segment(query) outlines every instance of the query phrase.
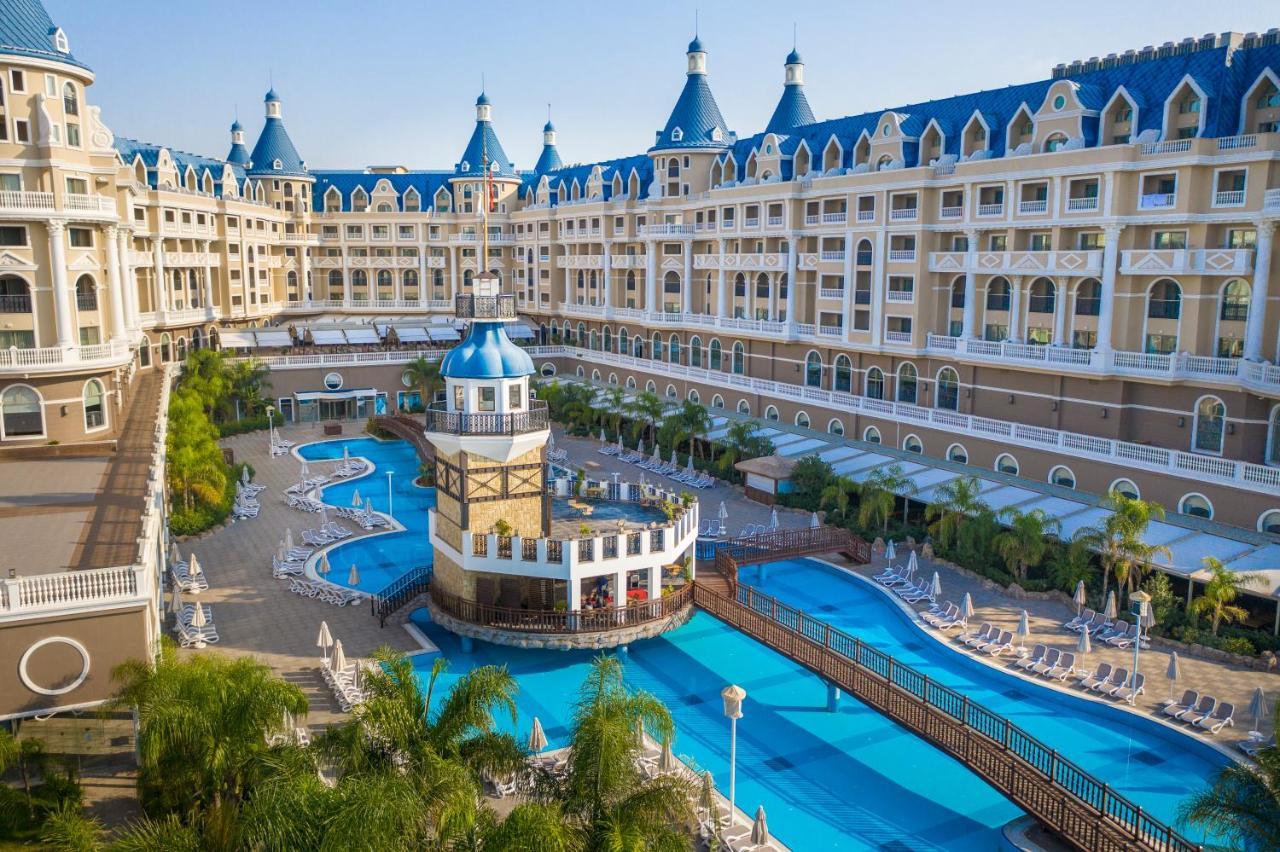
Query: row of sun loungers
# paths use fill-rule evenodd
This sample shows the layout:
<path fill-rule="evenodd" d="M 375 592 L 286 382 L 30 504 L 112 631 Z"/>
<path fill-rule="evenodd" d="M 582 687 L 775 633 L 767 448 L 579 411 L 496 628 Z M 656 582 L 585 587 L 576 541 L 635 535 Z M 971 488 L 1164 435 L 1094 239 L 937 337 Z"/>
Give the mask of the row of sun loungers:
<path fill-rule="evenodd" d="M 184 592 L 196 593 L 207 590 L 209 586 L 207 578 L 202 570 L 194 576 L 189 572 L 189 562 L 170 562 L 170 568 L 174 583 Z"/>
<path fill-rule="evenodd" d="M 360 459 L 349 458 L 342 461 L 332 472 L 332 476 L 336 478 L 345 478 L 357 475 L 362 473 L 366 470 L 368 466 L 366 462 Z"/>
<path fill-rule="evenodd" d="M 212 609 L 208 604 L 184 604 L 181 611 L 175 614 L 175 629 L 181 648 L 217 643 L 220 638 L 213 620 Z M 194 624 L 195 606 L 201 606 L 205 623 L 199 627 Z"/>
<path fill-rule="evenodd" d="M 359 664 L 348 665 L 339 671 L 334 671 L 327 661 L 323 661 L 321 668 L 324 679 L 333 691 L 341 709 L 345 712 L 349 712 L 363 703 L 366 698 L 365 692 L 356 684 L 356 668 Z"/>
<path fill-rule="evenodd" d="M 1123 667 L 1113 667 L 1108 663 L 1102 662 L 1092 674 L 1083 675 L 1077 685 L 1088 691 L 1112 697 L 1118 700 L 1129 701 L 1145 691 L 1145 677 L 1141 672 L 1132 678 L 1128 669 Z"/>
<path fill-rule="evenodd" d="M 1088 631 L 1095 642 L 1102 641 L 1120 648 L 1132 647 L 1140 632 L 1136 626 L 1122 620 L 1112 620 L 1104 614 L 1086 608 L 1077 616 L 1064 624 L 1064 628 L 1078 633 Z M 1144 637 L 1141 647 L 1145 649 L 1149 645 Z"/>
<path fill-rule="evenodd" d="M 724 535 L 726 531 L 722 520 L 716 519 L 711 519 L 700 524 L 698 536 L 704 538 L 718 538 Z"/>
<path fill-rule="evenodd" d="M 331 522 L 318 528 L 302 530 L 301 536 L 303 543 L 317 547 L 321 547 L 351 537 L 353 533 L 335 522 Z"/>
<path fill-rule="evenodd" d="M 1234 705 L 1229 702 L 1219 702 L 1217 698 L 1210 695 L 1201 695 L 1198 691 L 1188 689 L 1177 702 L 1165 706 L 1162 712 L 1173 719 L 1184 722 L 1215 734 L 1225 727 L 1234 725 Z M 1265 746 L 1259 743 L 1254 752 Z"/>
<path fill-rule="evenodd" d="M 971 649 L 989 654 L 993 656 L 999 656 L 1013 649 L 1013 632 L 1006 630 L 1001 630 L 994 625 L 984 623 L 977 633 L 959 636 L 958 640 Z"/>
<path fill-rule="evenodd" d="M 547 454 L 548 462 L 557 464 L 566 462 L 568 459 L 568 451 L 561 448 L 557 448 L 555 449 L 548 449 Z"/>
<path fill-rule="evenodd" d="M 257 517 L 260 511 L 260 502 L 241 487 L 233 504 L 231 512 L 233 520 L 243 520 Z"/>
<path fill-rule="evenodd" d="M 281 561 L 277 556 L 273 555 L 272 560 L 272 574 L 275 579 L 284 579 L 296 576 L 302 576 L 305 571 L 303 562 L 292 560 Z"/>
<path fill-rule="evenodd" d="M 324 508 L 324 504 L 305 495 L 286 492 L 285 496 L 286 502 L 289 507 L 312 513 L 320 513 Z"/>
<path fill-rule="evenodd" d="M 1074 652 L 1064 652 L 1037 644 L 1030 655 L 1014 662 L 1016 666 L 1026 671 L 1052 679 L 1062 681 L 1075 672 L 1075 666 L 1076 656 Z"/>
<path fill-rule="evenodd" d="M 287 454 L 294 445 L 294 442 L 288 440 L 281 437 L 273 431 L 270 451 L 272 456 L 279 456 Z"/>
<path fill-rule="evenodd" d="M 955 628 L 963 629 L 967 627 L 967 619 L 958 605 L 948 601 L 939 607 L 936 603 L 929 611 L 921 612 L 921 618 L 929 625 L 941 631 L 945 632 Z"/>
<path fill-rule="evenodd" d="M 359 604 L 363 599 L 363 595 L 358 592 L 340 587 L 327 583 L 312 581 L 298 576 L 290 577 L 290 591 L 306 597 L 315 598 L 339 607 L 349 604 Z"/>

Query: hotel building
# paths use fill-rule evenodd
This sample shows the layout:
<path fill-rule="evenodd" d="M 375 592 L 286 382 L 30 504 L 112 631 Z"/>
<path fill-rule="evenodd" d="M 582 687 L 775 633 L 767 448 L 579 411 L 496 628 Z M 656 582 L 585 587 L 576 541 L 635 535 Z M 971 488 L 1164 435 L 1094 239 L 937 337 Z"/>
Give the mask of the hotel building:
<path fill-rule="evenodd" d="M 286 130 L 283 100 L 270 91 L 254 146 L 237 121 L 225 159 L 201 156 L 113 134 L 92 102 L 93 75 L 37 0 L 0 2 L 0 450 L 117 439 L 138 377 L 203 346 L 261 347 L 285 419 L 360 415 L 410 398 L 400 370 L 411 351 L 288 355 L 293 340 L 377 344 L 391 326 L 403 342 L 450 338 L 455 295 L 472 295 L 475 275 L 489 270 L 514 299 L 537 371 L 699 400 L 708 406 L 1089 494 L 1115 489 L 1158 501 L 1174 512 L 1280 542 L 1280 510 L 1280 290 L 1273 247 L 1280 210 L 1280 33 L 1220 33 L 1055 66 L 1044 80 L 820 121 L 805 99 L 805 66 L 796 50 L 786 55 L 777 106 L 763 130 L 735 132 L 715 101 L 706 47 L 696 37 L 686 51 L 685 77 L 669 116 L 638 154 L 566 166 L 550 121 L 537 163 L 521 169 L 502 151 L 494 103 L 480 94 L 474 131 L 453 166 L 434 170 L 387 167 L 311 170 Z M 482 175 L 487 163 L 495 189 L 482 259 Z"/>

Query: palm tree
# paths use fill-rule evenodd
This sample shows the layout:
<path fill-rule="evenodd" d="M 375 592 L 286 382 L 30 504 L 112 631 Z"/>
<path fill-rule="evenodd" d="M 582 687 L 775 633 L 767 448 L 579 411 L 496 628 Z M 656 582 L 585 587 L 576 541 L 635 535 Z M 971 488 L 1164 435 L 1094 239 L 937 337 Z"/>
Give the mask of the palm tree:
<path fill-rule="evenodd" d="M 966 518 L 975 514 L 985 504 L 979 498 L 981 483 L 977 476 L 969 475 L 950 480 L 936 489 L 934 499 L 926 508 L 925 519 L 934 522 L 929 525 L 929 532 L 937 541 L 940 548 L 945 551 L 957 540 L 960 528 Z"/>
<path fill-rule="evenodd" d="M 642 433 L 648 438 L 656 439 L 657 424 L 663 417 L 666 407 L 665 402 L 655 394 L 649 391 L 642 391 L 631 402 L 626 405 L 626 410 L 633 420 L 632 435 L 633 440 Z"/>
<path fill-rule="evenodd" d="M 682 434 L 689 439 L 689 450 L 688 455 L 691 460 L 694 456 L 697 438 L 710 430 L 712 424 L 710 416 L 705 406 L 691 400 L 684 400 L 674 418 L 680 426 Z"/>
<path fill-rule="evenodd" d="M 1029 568 L 1041 562 L 1050 546 L 1047 536 L 1057 536 L 1061 523 L 1038 508 L 1024 514 L 1013 507 L 1008 507 L 999 514 L 1008 527 L 995 538 L 996 551 L 1004 560 L 1010 571 L 1015 573 L 1019 579 L 1025 580 Z"/>
<path fill-rule="evenodd" d="M 916 490 L 913 482 L 903 475 L 903 468 L 898 463 L 885 468 L 876 468 L 861 485 L 858 518 L 859 525 L 865 528 L 880 525 L 883 532 L 887 533 L 889 517 L 893 514 L 897 496 L 902 495 L 905 501 Z"/>
<path fill-rule="evenodd" d="M 568 385 L 563 388 L 561 399 L 561 411 L 563 416 L 570 424 L 582 430 L 589 432 L 600 416 L 600 411 L 593 405 L 597 391 L 594 387 L 585 385 Z"/>
<path fill-rule="evenodd" d="M 1102 598 L 1106 597 L 1109 577 L 1114 574 L 1118 585 L 1130 591 L 1140 586 L 1143 570 L 1158 554 L 1170 558 L 1170 550 L 1162 545 L 1147 545 L 1143 538 L 1152 518 L 1164 519 L 1163 506 L 1136 498 L 1131 498 L 1112 490 L 1101 504 L 1112 511 L 1100 527 L 1087 528 L 1077 533 L 1077 538 L 1088 542 L 1099 554 L 1103 569 Z"/>
<path fill-rule="evenodd" d="M 1074 589 L 1080 580 L 1088 581 L 1093 573 L 1092 557 L 1088 541 L 1077 536 L 1069 542 L 1062 543 L 1054 552 L 1049 561 L 1047 571 L 1050 580 L 1054 587 L 1068 592 Z"/>
<path fill-rule="evenodd" d="M 825 507 L 830 505 L 835 507 L 842 520 L 847 517 L 851 494 L 858 492 L 858 484 L 848 476 L 840 475 L 832 478 L 820 494 L 820 506 Z"/>
<path fill-rule="evenodd" d="M 661 742 L 669 742 L 675 728 L 666 707 L 649 693 L 628 691 L 623 681 L 622 666 L 615 657 L 600 656 L 594 660 L 575 707 L 567 772 L 563 779 L 547 773 L 538 778 L 534 795 L 542 802 L 559 802 L 566 817 L 580 829 L 586 850 L 672 850 L 689 848 L 694 818 L 695 785 L 681 774 L 671 773 L 649 778 L 638 768 L 637 759 L 644 748 L 636 730 L 644 729 Z"/>
<path fill-rule="evenodd" d="M 602 401 L 612 432 L 617 435 L 621 435 L 621 423 L 624 411 L 625 401 L 625 393 L 620 387 L 611 386 L 602 393 Z"/>
<path fill-rule="evenodd" d="M 1205 567 L 1212 575 L 1199 597 L 1191 601 L 1189 608 L 1192 613 L 1198 616 L 1208 614 L 1211 619 L 1211 631 L 1214 636 L 1218 635 L 1220 624 L 1224 622 L 1228 624 L 1244 620 L 1248 614 L 1246 610 L 1233 604 L 1242 589 L 1246 586 L 1261 582 L 1262 576 L 1255 574 L 1242 574 L 1228 570 L 1218 558 L 1206 555 L 1202 560 Z"/>
<path fill-rule="evenodd" d="M 35 738 L 26 738 L 19 740 L 6 730 L 0 728 L 0 775 L 15 765 L 18 769 L 21 777 L 26 806 L 30 817 L 35 817 L 35 811 L 31 786 L 31 775 L 35 773 L 42 774 L 48 763 L 48 757 L 42 740 Z"/>
<path fill-rule="evenodd" d="M 1179 822 L 1198 825 L 1222 839 L 1226 848 L 1243 849 L 1280 849 L 1280 748 L 1262 748 L 1256 755 L 1257 766 L 1229 761 L 1207 788 L 1195 794 L 1180 807 Z"/>
<path fill-rule="evenodd" d="M 419 356 L 406 364 L 404 370 L 404 376 L 408 383 L 418 389 L 423 407 L 428 408 L 434 399 L 436 392 L 444 388 L 444 382 L 440 372 L 439 362 L 428 359 L 424 356 Z"/>
<path fill-rule="evenodd" d="M 252 417 L 265 409 L 264 392 L 270 389 L 269 370 L 261 361 L 251 358 L 230 362 L 228 368 L 227 382 L 229 386 L 229 396 L 240 401 L 242 416 Z"/>

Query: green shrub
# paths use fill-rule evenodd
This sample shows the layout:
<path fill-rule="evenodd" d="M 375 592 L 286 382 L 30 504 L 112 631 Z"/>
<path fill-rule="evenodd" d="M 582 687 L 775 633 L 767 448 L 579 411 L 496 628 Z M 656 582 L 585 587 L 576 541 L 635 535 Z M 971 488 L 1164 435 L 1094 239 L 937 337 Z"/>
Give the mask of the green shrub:
<path fill-rule="evenodd" d="M 268 429 L 269 423 L 268 417 L 264 414 L 256 416 L 218 424 L 219 433 L 222 438 Z"/>
<path fill-rule="evenodd" d="M 1247 639 L 1243 637 L 1233 637 L 1221 639 L 1221 650 L 1231 653 L 1249 656 L 1253 656 L 1258 652 L 1253 644 Z"/>

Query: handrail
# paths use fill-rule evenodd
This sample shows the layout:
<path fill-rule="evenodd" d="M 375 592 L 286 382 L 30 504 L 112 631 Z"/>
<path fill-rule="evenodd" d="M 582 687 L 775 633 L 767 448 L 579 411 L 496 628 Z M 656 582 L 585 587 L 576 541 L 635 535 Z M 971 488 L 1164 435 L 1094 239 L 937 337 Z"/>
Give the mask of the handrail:
<path fill-rule="evenodd" d="M 528 400 L 528 410 L 504 413 L 468 413 L 446 410 L 445 403 L 432 403 L 426 410 L 425 431 L 461 435 L 516 435 L 548 429 L 550 420 L 547 403 L 542 400 Z"/>
<path fill-rule="evenodd" d="M 588 610 L 544 610 L 513 608 L 479 603 L 444 591 L 433 585 L 429 590 L 431 600 L 447 615 L 469 624 L 519 632 L 559 634 L 602 632 L 668 618 L 690 605 L 693 600 L 693 584 L 686 584 L 671 593 L 657 598 L 620 607 L 606 607 Z"/>
<path fill-rule="evenodd" d="M 697 606 L 823 677 L 914 733 L 937 745 L 1075 847 L 1087 850 L 1143 849 L 1158 852 L 1190 852 L 1203 848 L 1184 837 L 1017 725 L 870 645 L 749 586 L 736 586 L 730 598 L 700 584 L 695 584 L 694 601 Z"/>
<path fill-rule="evenodd" d="M 429 564 L 415 567 L 370 597 L 372 615 L 379 619 L 379 627 L 385 627 L 386 619 L 395 611 L 422 592 L 428 589 L 432 568 Z"/>
<path fill-rule="evenodd" d="M 514 296 L 507 294 L 501 294 L 494 296 L 478 296 L 467 294 L 460 294 L 455 297 L 455 317 L 462 319 L 514 319 L 516 315 Z"/>
<path fill-rule="evenodd" d="M 845 528 L 825 526 L 783 530 L 752 536 L 747 536 L 716 543 L 714 567 L 733 587 L 737 585 L 739 568 L 745 565 L 776 561 L 793 557 L 840 551 L 847 551 L 856 562 L 865 563 L 870 561 L 870 545 Z"/>

